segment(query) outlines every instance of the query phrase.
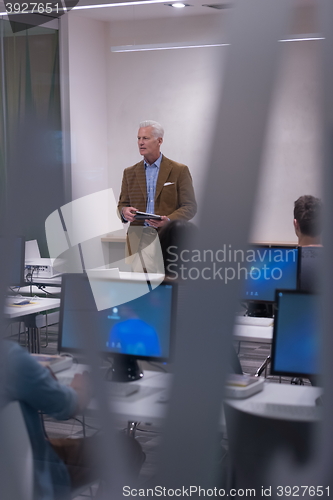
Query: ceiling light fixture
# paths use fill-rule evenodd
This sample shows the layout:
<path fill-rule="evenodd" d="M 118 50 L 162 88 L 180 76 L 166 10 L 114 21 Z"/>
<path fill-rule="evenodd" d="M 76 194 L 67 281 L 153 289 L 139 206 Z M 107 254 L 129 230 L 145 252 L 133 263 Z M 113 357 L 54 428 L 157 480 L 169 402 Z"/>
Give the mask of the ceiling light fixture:
<path fill-rule="evenodd" d="M 220 47 L 230 46 L 230 44 L 221 42 L 211 43 L 189 42 L 187 43 L 181 42 L 179 43 L 170 43 L 150 44 L 136 45 L 114 46 L 111 47 L 111 52 L 117 53 L 124 52 L 138 52 L 143 51 L 166 50 L 182 49 L 195 48 Z M 307 41 L 311 41 L 324 40 L 324 37 L 316 36 L 305 36 L 301 38 L 282 39 L 277 41 L 282 42 Z"/>
<path fill-rule="evenodd" d="M 74 10 L 93 9 L 96 8 L 117 7 L 131 6 L 136 5 L 147 5 L 154 4 L 165 3 L 165 0 L 137 0 L 135 1 L 110 3 L 110 4 L 88 5 L 79 5 L 71 9 Z"/>
<path fill-rule="evenodd" d="M 181 2 L 177 2 L 179 3 L 174 3 L 170 4 L 171 7 L 180 9 L 185 7 L 188 6 L 188 5 Z"/>
<path fill-rule="evenodd" d="M 137 0 L 135 1 L 110 3 L 106 4 L 90 5 L 79 5 L 72 8 L 71 10 L 76 10 L 93 9 L 100 8 L 117 7 L 121 7 L 137 5 L 163 4 L 164 3 L 165 5 L 165 0 Z M 0 12 L 0 16 L 8 15 L 8 14 L 5 10 L 4 12 Z M 13 15 L 14 13 L 10 14 Z M 61 10 L 60 7 L 59 10 Z"/>
<path fill-rule="evenodd" d="M 155 44 L 137 45 L 115 46 L 111 47 L 111 52 L 119 53 L 120 52 L 136 52 L 143 51 L 166 50 L 170 50 L 191 48 L 195 48 L 218 47 L 231 45 L 224 43 L 211 43 L 203 44 L 196 42 L 190 42 L 188 43 L 167 43 Z"/>
<path fill-rule="evenodd" d="M 279 40 L 279 42 L 286 42 L 303 41 L 310 41 L 325 40 L 325 37 L 313 36 L 306 36 L 306 34 L 303 38 L 303 35 L 301 38 L 297 38 L 283 39 Z"/>

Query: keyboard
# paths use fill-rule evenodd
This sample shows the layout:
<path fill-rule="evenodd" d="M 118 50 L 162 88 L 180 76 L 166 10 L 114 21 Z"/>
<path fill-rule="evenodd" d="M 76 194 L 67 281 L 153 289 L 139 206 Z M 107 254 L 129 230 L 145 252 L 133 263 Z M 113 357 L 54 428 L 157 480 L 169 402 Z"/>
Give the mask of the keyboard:
<path fill-rule="evenodd" d="M 260 413 L 261 416 L 275 418 L 279 419 L 296 420 L 308 420 L 306 421 L 320 420 L 322 417 L 322 408 L 317 406 L 293 405 L 270 403 L 252 402 L 248 402 L 247 410 L 252 411 L 256 413 Z"/>
<path fill-rule="evenodd" d="M 262 327 L 272 326 L 274 322 L 274 318 L 261 317 L 241 316 L 236 316 L 235 320 L 235 324 L 253 326 L 264 326 Z"/>

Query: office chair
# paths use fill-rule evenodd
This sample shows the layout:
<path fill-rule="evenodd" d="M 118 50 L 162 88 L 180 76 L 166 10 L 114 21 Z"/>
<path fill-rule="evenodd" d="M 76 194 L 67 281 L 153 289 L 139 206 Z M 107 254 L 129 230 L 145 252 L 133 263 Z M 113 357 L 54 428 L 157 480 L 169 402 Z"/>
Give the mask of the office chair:
<path fill-rule="evenodd" d="M 241 488 L 255 488 L 259 492 L 261 487 L 268 488 L 273 481 L 268 477 L 269 469 L 276 454 L 284 452 L 300 465 L 306 463 L 311 456 L 315 422 L 278 419 L 252 414 L 234 407 L 224 402 L 224 408 L 227 427 L 231 465 L 232 487 Z"/>

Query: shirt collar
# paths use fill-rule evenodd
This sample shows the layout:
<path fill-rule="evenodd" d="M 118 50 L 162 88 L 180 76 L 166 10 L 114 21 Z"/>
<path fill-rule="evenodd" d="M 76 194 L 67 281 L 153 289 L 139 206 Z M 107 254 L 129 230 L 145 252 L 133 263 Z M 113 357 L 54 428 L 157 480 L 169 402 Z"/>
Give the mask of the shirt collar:
<path fill-rule="evenodd" d="M 155 165 L 156 165 L 157 168 L 160 168 L 160 166 L 162 159 L 162 153 L 161 153 L 158 159 L 151 165 L 144 159 L 144 163 L 145 169 L 148 167 Z"/>

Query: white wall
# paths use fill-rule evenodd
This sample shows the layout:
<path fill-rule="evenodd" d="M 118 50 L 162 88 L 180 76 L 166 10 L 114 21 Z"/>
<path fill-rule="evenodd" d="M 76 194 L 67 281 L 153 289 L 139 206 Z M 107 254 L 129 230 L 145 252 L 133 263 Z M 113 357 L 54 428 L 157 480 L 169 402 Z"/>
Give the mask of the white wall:
<path fill-rule="evenodd" d="M 252 241 L 277 241 L 296 242 L 296 238 L 293 228 L 293 204 L 298 197 L 305 194 L 310 194 L 321 197 L 321 139 L 319 91 L 320 83 L 319 65 L 320 61 L 320 41 L 305 41 L 284 43 L 280 72 L 276 84 L 274 101 L 272 105 L 270 125 L 267 134 L 266 147 L 264 153 L 261 178 L 258 187 L 257 204 L 254 217 L 252 236 Z"/>
<path fill-rule="evenodd" d="M 222 72 L 222 64 L 226 47 L 122 53 L 111 53 L 110 47 L 131 44 L 146 44 L 195 40 L 205 42 L 216 40 L 221 26 L 219 19 L 214 16 L 194 16 L 179 24 L 173 19 L 154 20 L 109 24 L 108 78 L 109 130 L 109 176 L 110 185 L 119 194 L 123 169 L 141 160 L 137 147 L 136 139 L 139 122 L 146 119 L 158 120 L 164 126 L 165 136 L 161 151 L 169 158 L 188 165 L 193 177 L 196 194 L 200 200 L 202 182 L 207 165 L 207 158 L 215 116 L 216 104 Z"/>
<path fill-rule="evenodd" d="M 117 198 L 120 190 L 123 169 L 140 160 L 136 144 L 137 124 L 144 119 L 153 119 L 161 122 L 165 129 L 165 138 L 162 150 L 165 155 L 190 167 L 200 207 L 205 202 L 201 198 L 202 181 L 206 172 L 214 119 L 222 82 L 224 61 L 228 48 L 207 48 L 125 53 L 111 53 L 110 46 L 177 41 L 209 41 L 224 40 L 224 29 L 219 16 L 194 16 L 181 21 L 173 19 L 105 23 L 88 19 L 70 12 L 71 128 L 75 146 L 73 166 L 73 197 L 104 188 L 106 184 L 113 188 Z M 262 173 L 258 186 L 257 202 L 254 212 L 252 239 L 256 241 L 295 241 L 292 226 L 293 201 L 302 194 L 320 195 L 320 142 L 318 80 L 318 54 L 319 42 L 285 42 L 281 67 L 277 78 L 275 95 L 263 158 Z"/>
<path fill-rule="evenodd" d="M 70 14 L 68 16 L 69 72 L 70 96 L 70 119 L 72 162 L 72 195 L 74 199 L 108 187 L 108 165 L 107 152 L 108 126 L 107 105 L 106 50 L 106 23 Z"/>

